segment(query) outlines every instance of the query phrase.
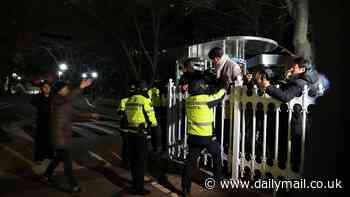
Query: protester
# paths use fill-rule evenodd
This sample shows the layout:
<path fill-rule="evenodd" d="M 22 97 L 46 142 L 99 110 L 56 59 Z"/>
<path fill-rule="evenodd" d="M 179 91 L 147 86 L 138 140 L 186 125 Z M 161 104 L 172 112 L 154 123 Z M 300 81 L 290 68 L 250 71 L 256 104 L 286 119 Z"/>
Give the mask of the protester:
<path fill-rule="evenodd" d="M 54 151 L 51 139 L 51 132 L 49 127 L 50 115 L 50 95 L 51 87 L 48 82 L 44 82 L 41 87 L 40 93 L 36 95 L 31 99 L 30 103 L 37 109 L 36 124 L 36 128 L 34 136 L 34 161 L 40 166 L 45 159 L 52 159 Z"/>
<path fill-rule="evenodd" d="M 78 115 L 83 116 L 87 118 L 97 118 L 99 115 L 91 113 L 80 114 L 76 113 L 73 108 L 72 103 L 75 98 L 81 94 L 83 89 L 90 86 L 93 82 L 90 80 L 84 80 L 80 82 L 80 87 L 71 91 L 67 84 L 63 81 L 57 81 L 53 84 L 52 91 L 51 110 L 50 123 L 50 127 L 53 135 L 52 137 L 55 150 L 55 155 L 43 176 L 43 179 L 51 184 L 53 182 L 52 177 L 54 170 L 56 169 L 60 162 L 64 162 L 64 173 L 68 180 L 68 187 L 64 186 L 63 189 L 73 193 L 81 192 L 81 188 L 73 175 L 71 147 L 72 145 L 72 121 L 73 115 Z"/>

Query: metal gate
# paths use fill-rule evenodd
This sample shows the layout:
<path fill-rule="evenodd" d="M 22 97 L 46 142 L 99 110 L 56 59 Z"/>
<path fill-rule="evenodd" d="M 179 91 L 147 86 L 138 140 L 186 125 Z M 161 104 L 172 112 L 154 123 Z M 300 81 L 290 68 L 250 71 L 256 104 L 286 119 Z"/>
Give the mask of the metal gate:
<path fill-rule="evenodd" d="M 283 103 L 264 94 L 260 95 L 256 87 L 249 91 L 246 86 L 232 88 L 231 94 L 222 101 L 221 114 L 216 114 L 216 108 L 212 109 L 216 116 L 220 116 L 221 122 L 214 122 L 214 128 L 220 124 L 220 137 L 221 157 L 223 163 L 227 162 L 228 168 L 233 179 L 247 177 L 253 180 L 259 173 L 261 178 L 270 176 L 273 177 L 298 178 L 304 166 L 304 161 L 307 121 L 308 106 L 314 103 L 314 99 L 308 96 L 307 92 L 307 87 L 304 88 L 302 96 L 295 98 L 287 103 Z M 168 147 L 168 153 L 171 160 L 184 161 L 188 155 L 186 117 L 184 107 L 184 102 L 187 95 L 177 91 L 176 85 L 172 79 L 169 79 L 168 88 L 167 123 Z M 300 159 L 299 170 L 296 172 L 292 170 L 291 155 L 291 151 L 293 147 L 292 136 L 292 118 L 293 110 L 295 105 L 300 106 L 301 110 L 302 128 L 302 132 L 300 144 Z M 203 153 L 205 165 L 212 164 L 207 160 L 211 156 L 207 153 Z M 281 153 L 286 154 L 286 160 L 279 162 Z M 282 130 L 280 123 L 284 118 L 286 123 Z M 224 123 L 225 119 L 229 121 L 229 127 L 225 127 Z M 228 139 L 225 136 L 225 132 L 229 132 Z M 284 163 L 284 167 L 279 165 L 279 163 Z M 225 109 L 230 110 L 225 114 Z M 274 125 L 272 128 L 267 125 Z"/>
<path fill-rule="evenodd" d="M 258 171 L 262 177 L 284 177 L 288 179 L 294 178 L 298 178 L 304 167 L 304 157 L 306 141 L 307 115 L 309 106 L 314 103 L 314 99 L 308 96 L 308 89 L 305 85 L 302 95 L 293 99 L 287 103 L 283 103 L 266 95 L 268 94 L 259 95 L 256 86 L 252 91 L 250 96 L 246 86 L 234 88 L 230 96 L 230 143 L 229 160 L 232 174 L 232 178 L 238 178 L 243 177 L 246 169 L 250 172 L 250 177 L 252 180 Z M 294 111 L 296 105 L 300 106 L 301 110 L 299 114 L 302 121 L 301 128 L 301 138 L 296 141 L 292 141 L 292 113 L 299 113 Z M 262 117 L 261 116 L 262 126 L 260 132 L 262 135 L 262 143 L 260 147 L 256 148 L 257 142 L 257 116 L 258 106 L 260 106 Z M 301 157 L 297 164 L 295 161 L 294 165 L 299 166 L 299 171 L 293 171 L 291 159 L 292 153 L 292 149 L 298 149 L 295 144 L 300 145 L 300 152 L 295 153 L 296 157 Z M 250 158 L 246 159 L 247 133 L 251 135 L 251 145 Z M 281 113 L 286 113 L 283 117 L 286 123 L 285 127 L 281 129 Z M 252 128 L 250 131 L 246 126 L 247 119 L 251 117 Z M 268 164 L 267 150 L 273 150 L 270 155 L 272 162 Z M 251 107 L 251 116 L 247 117 L 247 107 L 248 103 Z M 284 154 L 286 155 L 286 161 L 280 160 L 279 156 Z M 261 159 L 257 160 L 257 151 L 261 151 Z M 268 118 L 270 125 L 273 125 L 273 129 L 268 129 Z M 285 164 L 284 167 L 278 166 L 279 163 Z M 283 104 L 287 108 L 282 112 Z M 268 135 L 270 138 L 270 143 L 268 143 Z M 269 106 L 273 106 L 270 111 Z M 285 143 L 281 143 L 282 139 Z"/>

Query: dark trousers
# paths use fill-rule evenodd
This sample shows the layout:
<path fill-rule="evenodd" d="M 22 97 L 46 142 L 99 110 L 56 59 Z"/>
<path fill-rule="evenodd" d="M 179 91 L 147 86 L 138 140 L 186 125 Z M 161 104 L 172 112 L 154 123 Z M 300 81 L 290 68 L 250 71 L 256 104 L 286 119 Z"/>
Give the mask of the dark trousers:
<path fill-rule="evenodd" d="M 70 151 L 67 149 L 56 149 L 54 158 L 50 163 L 45 173 L 45 176 L 50 177 L 51 177 L 55 169 L 56 169 L 60 162 L 64 162 L 64 173 L 68 180 L 69 185 L 72 187 L 74 187 L 78 185 L 78 184 L 73 174 L 73 169 L 71 155 Z"/>
<path fill-rule="evenodd" d="M 146 153 L 147 153 L 146 140 L 145 136 L 141 134 L 128 133 L 127 136 L 128 154 L 129 156 L 130 168 L 132 179 L 133 185 L 136 190 L 141 191 L 144 189 L 144 184 L 145 164 L 147 156 Z"/>
<path fill-rule="evenodd" d="M 127 139 L 127 134 L 125 132 L 121 132 L 122 144 L 122 160 L 123 164 L 127 165 L 128 163 L 129 155 L 128 157 L 128 152 L 127 148 L 128 150 Z"/>
<path fill-rule="evenodd" d="M 213 169 L 214 177 L 217 179 L 221 177 L 221 168 L 222 170 L 221 161 L 221 156 L 219 144 L 215 141 L 211 141 L 211 137 L 207 137 L 193 136 L 189 135 L 189 155 L 186 161 L 185 160 L 185 165 L 182 176 L 182 189 L 185 191 L 190 192 L 191 190 L 191 184 L 192 170 L 196 167 L 197 159 L 200 155 L 202 150 L 206 147 L 207 151 L 212 155 L 213 161 L 214 171 Z"/>
<path fill-rule="evenodd" d="M 159 123 L 161 130 L 161 141 L 162 149 L 163 151 L 167 151 L 168 147 L 168 142 L 167 119 L 167 108 L 162 106 L 163 107 L 159 107 Z M 155 109 L 156 111 L 158 110 L 156 109 Z"/>
<path fill-rule="evenodd" d="M 223 117 L 221 115 L 223 108 L 222 110 L 222 105 L 221 103 L 217 105 L 216 108 L 215 125 L 215 130 L 214 130 L 216 138 L 218 141 L 218 143 L 221 139 L 221 129 L 222 127 L 221 122 Z"/>
<path fill-rule="evenodd" d="M 127 165 L 128 163 L 128 155 L 127 146 L 128 148 L 127 143 L 127 135 L 126 133 L 122 131 L 121 133 L 122 143 L 122 161 L 124 165 Z M 122 129 L 126 129 L 127 127 L 127 118 L 125 114 L 124 113 L 121 117 L 121 119 L 120 124 Z"/>
<path fill-rule="evenodd" d="M 52 159 L 54 154 L 54 148 L 52 144 L 49 126 L 48 124 L 49 120 L 42 118 L 43 119 L 38 119 L 36 124 L 37 128 L 34 137 L 34 160 L 37 161 L 42 161 L 46 159 Z"/>

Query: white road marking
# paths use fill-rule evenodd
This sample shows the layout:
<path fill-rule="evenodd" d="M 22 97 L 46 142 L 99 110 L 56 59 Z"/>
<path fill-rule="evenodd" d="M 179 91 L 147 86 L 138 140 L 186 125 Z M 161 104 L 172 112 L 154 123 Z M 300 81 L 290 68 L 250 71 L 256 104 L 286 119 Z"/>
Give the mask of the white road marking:
<path fill-rule="evenodd" d="M 88 153 L 93 157 L 96 159 L 105 163 L 105 167 L 109 167 L 113 165 L 112 164 L 104 159 L 100 156 L 93 152 L 89 150 Z"/>
<path fill-rule="evenodd" d="M 33 167 L 33 166 L 37 165 L 34 162 L 26 158 L 20 153 L 7 146 L 0 145 L 1 148 L 9 152 L 15 156 L 16 157 L 20 159 L 29 165 Z"/>
<path fill-rule="evenodd" d="M 72 126 L 73 131 L 85 137 L 86 138 L 90 139 L 94 139 L 95 138 L 99 136 L 96 134 L 94 134 L 90 132 L 86 132 L 84 129 L 77 126 Z"/>
<path fill-rule="evenodd" d="M 85 101 L 88 105 L 89 106 L 93 108 L 97 107 L 96 106 L 90 103 L 88 99 L 86 98 L 84 98 Z"/>
<path fill-rule="evenodd" d="M 4 103 L 0 103 L 0 110 L 12 107 L 13 105 L 12 104 Z"/>
<path fill-rule="evenodd" d="M 117 154 L 113 152 L 112 151 L 112 155 L 116 157 L 117 158 L 122 161 L 122 158 Z"/>
<path fill-rule="evenodd" d="M 150 183 L 152 184 L 151 185 L 162 192 L 173 197 L 178 197 L 178 194 L 174 193 L 168 189 L 158 183 L 159 182 L 154 181 Z"/>
<path fill-rule="evenodd" d="M 112 131 L 103 127 L 95 125 L 91 123 L 74 123 L 74 125 L 78 125 L 83 126 L 94 129 L 103 131 L 104 132 L 111 135 L 115 135 L 114 131 Z"/>
<path fill-rule="evenodd" d="M 15 122 L 15 124 L 11 124 L 10 126 L 2 126 L 2 130 L 3 130 L 7 133 L 11 135 L 13 135 L 29 141 L 32 142 L 34 141 L 32 137 L 25 132 L 19 127 L 18 127 Z"/>

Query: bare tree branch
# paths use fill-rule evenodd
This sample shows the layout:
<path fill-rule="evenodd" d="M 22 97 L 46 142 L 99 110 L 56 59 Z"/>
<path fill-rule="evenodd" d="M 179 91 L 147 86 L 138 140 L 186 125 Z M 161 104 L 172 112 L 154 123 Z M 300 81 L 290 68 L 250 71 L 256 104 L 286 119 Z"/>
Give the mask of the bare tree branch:
<path fill-rule="evenodd" d="M 140 44 L 141 47 L 144 52 L 145 55 L 147 59 L 152 66 L 153 63 L 152 58 L 150 56 L 148 51 L 145 47 L 142 36 L 141 30 L 139 26 L 138 21 L 136 16 L 132 17 L 134 18 L 134 22 L 138 37 Z"/>
<path fill-rule="evenodd" d="M 45 49 L 51 57 L 52 57 L 56 64 L 60 63 L 58 62 L 56 56 L 52 53 L 50 48 L 42 46 L 39 48 Z"/>
<path fill-rule="evenodd" d="M 294 4 L 293 0 L 285 0 L 286 6 L 288 11 L 291 17 L 292 15 L 293 19 L 295 17 L 294 13 L 293 9 L 294 11 Z"/>
<path fill-rule="evenodd" d="M 136 80 L 138 80 L 140 76 L 140 75 L 137 69 L 136 68 L 135 62 L 134 61 L 128 49 L 124 40 L 120 39 L 118 39 L 122 47 L 122 48 L 126 55 L 128 59 L 131 66 L 130 70 L 131 70 L 132 73 Z"/>

